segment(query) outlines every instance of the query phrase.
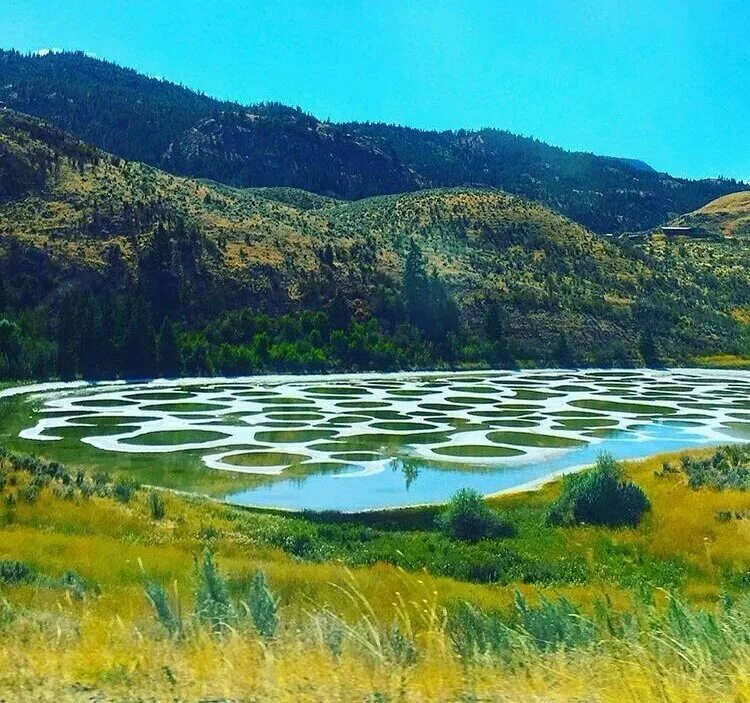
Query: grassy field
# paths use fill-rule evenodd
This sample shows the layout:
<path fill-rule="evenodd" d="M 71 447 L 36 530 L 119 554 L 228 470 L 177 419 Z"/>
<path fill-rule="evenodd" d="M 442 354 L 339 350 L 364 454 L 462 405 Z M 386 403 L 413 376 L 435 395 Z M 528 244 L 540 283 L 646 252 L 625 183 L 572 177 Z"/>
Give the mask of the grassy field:
<path fill-rule="evenodd" d="M 436 508 L 347 516 L 291 516 L 249 511 L 203 500 L 102 482 L 43 463 L 3 459 L 0 523 L 0 701 L 572 701 L 750 701 L 750 605 L 747 600 L 750 583 L 750 492 L 690 488 L 681 472 L 662 472 L 662 457 L 629 465 L 630 477 L 645 489 L 653 508 L 637 528 L 550 527 L 545 520 L 547 508 L 561 487 L 554 483 L 537 492 L 495 498 L 489 502 L 516 531 L 513 536 L 471 544 L 451 541 L 433 528 Z M 258 628 L 252 582 L 260 569 L 267 577 L 274 599 L 278 597 L 277 625 L 270 636 Z M 163 588 L 164 606 L 158 619 L 144 589 Z M 225 613 L 219 620 L 205 618 L 205 599 Z M 207 580 L 205 555 L 211 552 L 218 569 Z"/>

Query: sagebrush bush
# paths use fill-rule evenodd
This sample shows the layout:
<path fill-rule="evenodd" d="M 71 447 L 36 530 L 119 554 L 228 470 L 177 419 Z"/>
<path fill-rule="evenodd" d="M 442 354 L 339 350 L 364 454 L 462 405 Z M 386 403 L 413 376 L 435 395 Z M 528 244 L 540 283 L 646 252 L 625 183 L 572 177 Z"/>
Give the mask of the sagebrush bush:
<path fill-rule="evenodd" d="M 96 585 L 91 583 L 77 572 L 74 570 L 66 570 L 55 584 L 67 590 L 75 600 L 79 600 L 83 599 L 87 591 L 90 590 L 97 594 L 99 590 Z"/>
<path fill-rule="evenodd" d="M 256 629 L 263 638 L 269 640 L 275 636 L 278 623 L 278 612 L 279 602 L 271 590 L 264 572 L 259 570 L 254 576 L 251 582 L 247 597 L 247 608 Z"/>
<path fill-rule="evenodd" d="M 148 494 L 147 502 L 152 519 L 157 520 L 162 520 L 166 514 L 166 504 L 162 495 L 157 491 L 152 490 Z"/>
<path fill-rule="evenodd" d="M 31 581 L 35 575 L 33 570 L 29 565 L 24 562 L 13 560 L 0 560 L 0 583 L 11 584 L 23 583 Z"/>
<path fill-rule="evenodd" d="M 153 608 L 157 619 L 161 625 L 165 628 L 170 636 L 177 636 L 181 634 L 183 630 L 183 624 L 178 599 L 170 599 L 165 588 L 160 584 L 148 581 L 145 587 L 146 596 Z"/>
<path fill-rule="evenodd" d="M 547 518 L 550 524 L 557 525 L 592 524 L 614 526 L 635 526 L 643 515 L 650 507 L 649 501 L 642 489 L 635 484 L 624 479 L 621 466 L 610 454 L 601 453 L 593 469 L 565 476 L 560 495 L 550 506 Z"/>
<path fill-rule="evenodd" d="M 218 634 L 229 628 L 235 617 L 235 610 L 230 598 L 228 586 L 215 563 L 212 552 L 206 549 L 201 560 L 198 565 L 198 582 L 196 594 L 196 613 L 199 621 L 207 625 L 214 634 Z"/>
<path fill-rule="evenodd" d="M 252 577 L 245 599 L 233 600 L 228 582 L 220 572 L 211 551 L 206 549 L 201 560 L 197 564 L 197 572 L 195 596 L 195 609 L 192 622 L 208 629 L 212 635 L 224 635 L 236 630 L 249 617 L 254 629 L 264 640 L 269 641 L 275 637 L 279 621 L 279 599 L 273 594 L 264 571 L 259 571 Z M 170 596 L 161 584 L 146 580 L 145 593 L 157 619 L 170 636 L 179 636 L 185 633 L 190 619 L 183 620 L 181 605 L 175 586 L 174 598 Z"/>
<path fill-rule="evenodd" d="M 454 540 L 476 541 L 487 538 L 493 538 L 509 536 L 514 533 L 513 527 L 504 521 L 496 511 L 489 507 L 482 497 L 476 490 L 464 488 L 457 491 L 446 507 L 438 516 L 436 520 L 437 527 L 445 534 Z"/>
<path fill-rule="evenodd" d="M 118 501 L 124 503 L 128 503 L 139 489 L 139 484 L 131 478 L 118 477 L 115 481 L 112 487 L 112 496 Z"/>
<path fill-rule="evenodd" d="M 691 488 L 696 489 L 706 486 L 720 490 L 730 489 L 745 490 L 750 489 L 750 445 L 730 445 L 718 448 L 714 454 L 707 458 L 694 458 L 687 455 L 682 456 L 680 462 L 680 468 L 686 476 Z"/>

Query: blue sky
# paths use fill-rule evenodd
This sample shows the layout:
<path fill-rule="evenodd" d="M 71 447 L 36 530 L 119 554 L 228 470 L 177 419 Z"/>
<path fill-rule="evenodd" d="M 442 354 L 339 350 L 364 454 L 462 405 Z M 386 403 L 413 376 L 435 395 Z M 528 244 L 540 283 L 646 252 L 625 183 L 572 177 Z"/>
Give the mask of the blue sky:
<path fill-rule="evenodd" d="M 331 119 L 385 121 L 426 128 L 500 127 L 568 148 L 643 159 L 658 169 L 693 177 L 722 175 L 750 180 L 750 3 L 746 0 L 680 1 L 590 0 L 463 0 L 277 1 L 199 0 L 119 0 L 5 0 L 0 23 L 0 46 L 32 51 L 44 48 L 80 49 L 155 76 L 165 77 L 215 96 L 245 102 L 274 99 Z"/>

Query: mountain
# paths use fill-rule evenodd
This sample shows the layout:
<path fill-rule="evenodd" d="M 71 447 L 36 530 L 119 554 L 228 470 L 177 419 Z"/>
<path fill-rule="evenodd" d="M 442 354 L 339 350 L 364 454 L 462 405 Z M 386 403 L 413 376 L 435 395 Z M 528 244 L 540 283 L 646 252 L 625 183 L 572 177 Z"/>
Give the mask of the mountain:
<path fill-rule="evenodd" d="M 569 364 L 601 365 L 689 361 L 695 354 L 741 351 L 736 311 L 750 305 L 750 251 L 743 240 L 700 240 L 674 245 L 660 237 L 639 241 L 605 239 L 538 203 L 491 188 L 434 189 L 348 202 L 287 188 L 244 189 L 177 176 L 105 153 L 31 116 L 0 110 L 0 376 L 134 376 L 158 373 L 245 373 L 265 369 L 406 368 L 447 364 Z"/>
<path fill-rule="evenodd" d="M 618 160 L 636 170 L 641 171 L 648 172 L 652 173 L 656 171 L 655 169 L 645 162 L 641 160 L 637 159 L 624 158 L 620 157 Z"/>
<path fill-rule="evenodd" d="M 677 218 L 673 224 L 679 226 L 689 226 L 717 236 L 732 237 L 750 237 L 750 191 L 745 191 L 721 197 L 692 212 Z"/>
<path fill-rule="evenodd" d="M 659 173 L 640 161 L 565 151 L 536 140 L 493 129 L 436 132 L 372 123 L 337 124 L 321 121 L 297 109 L 275 104 L 242 105 L 216 100 L 167 81 L 154 79 L 80 53 L 49 53 L 41 57 L 0 50 L 0 104 L 40 117 L 108 152 L 178 174 L 215 180 L 239 187 L 286 186 L 347 200 L 438 187 L 475 186 L 499 188 L 540 202 L 599 233 L 647 230 L 727 193 L 745 189 L 748 185 L 724 179 L 693 181 Z"/>

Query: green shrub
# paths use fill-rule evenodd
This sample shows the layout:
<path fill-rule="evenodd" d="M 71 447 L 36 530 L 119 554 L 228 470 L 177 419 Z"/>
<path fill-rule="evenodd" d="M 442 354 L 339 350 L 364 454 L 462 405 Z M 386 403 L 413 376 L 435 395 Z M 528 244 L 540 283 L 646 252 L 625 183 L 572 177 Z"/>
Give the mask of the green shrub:
<path fill-rule="evenodd" d="M 252 579 L 248 593 L 246 606 L 249 614 L 257 631 L 264 639 L 269 640 L 274 637 L 278 624 L 278 612 L 279 602 L 271 590 L 264 572 L 259 570 Z"/>
<path fill-rule="evenodd" d="M 320 638 L 335 660 L 338 661 L 343 653 L 343 648 L 345 633 L 344 627 L 340 619 L 329 611 L 324 610 L 314 616 L 313 619 L 320 634 Z"/>
<path fill-rule="evenodd" d="M 680 464 L 681 469 L 687 477 L 689 485 L 693 490 L 705 486 L 720 490 L 731 489 L 746 490 L 750 489 L 750 445 L 730 445 L 718 448 L 713 455 L 707 458 L 694 458 L 687 455 L 681 457 Z"/>
<path fill-rule="evenodd" d="M 160 520 L 164 518 L 166 514 L 166 504 L 162 495 L 157 491 L 150 491 L 147 500 L 148 505 L 152 519 L 156 520 Z"/>
<path fill-rule="evenodd" d="M 152 606 L 156 615 L 157 619 L 166 630 L 170 636 L 176 636 L 182 633 L 183 625 L 179 605 L 176 599 L 173 602 L 169 597 L 165 588 L 160 584 L 153 582 L 147 582 L 145 588 L 147 598 Z"/>
<path fill-rule="evenodd" d="M 139 488 L 139 484 L 131 478 L 125 478 L 121 477 L 116 479 L 112 487 L 112 496 L 118 501 L 122 503 L 128 503 Z"/>
<path fill-rule="evenodd" d="M 30 483 L 19 490 L 18 493 L 19 497 L 27 503 L 34 504 L 37 500 L 39 496 L 39 488 L 35 485 Z"/>
<path fill-rule="evenodd" d="M 230 599 L 228 587 L 226 583 L 214 561 L 212 553 L 206 548 L 202 560 L 198 566 L 198 584 L 196 594 L 196 613 L 199 620 L 208 626 L 213 634 L 219 634 L 228 628 L 234 619 L 234 608 Z"/>
<path fill-rule="evenodd" d="M 480 494 L 472 489 L 460 489 L 451 499 L 447 506 L 438 516 L 436 520 L 437 527 L 445 534 L 454 540 L 477 541 L 483 539 L 509 536 L 513 534 L 513 528 L 502 520 L 499 514 L 487 505 Z"/>
<path fill-rule="evenodd" d="M 413 665 L 417 661 L 418 655 L 417 645 L 411 637 L 403 633 L 398 624 L 394 624 L 388 631 L 385 639 L 387 643 L 387 656 L 393 663 L 399 666 L 406 667 Z"/>
<path fill-rule="evenodd" d="M 99 593 L 99 589 L 96 584 L 92 584 L 77 572 L 73 570 L 66 570 L 56 585 L 58 585 L 68 591 L 75 600 L 82 600 L 88 590 Z"/>
<path fill-rule="evenodd" d="M 25 583 L 32 581 L 35 575 L 33 570 L 29 565 L 24 562 L 13 560 L 0 560 L 0 583 L 10 584 Z"/>
<path fill-rule="evenodd" d="M 548 523 L 555 525 L 571 525 L 584 523 L 614 526 L 634 526 L 639 522 L 644 512 L 650 508 L 650 503 L 641 488 L 635 484 L 624 480 L 621 467 L 610 454 L 601 453 L 593 469 L 579 473 L 566 476 L 563 481 L 561 494 L 551 505 L 548 514 Z"/>
<path fill-rule="evenodd" d="M 110 481 L 110 475 L 104 472 L 95 472 L 92 478 L 95 486 L 98 492 L 101 492 L 105 490 Z"/>

